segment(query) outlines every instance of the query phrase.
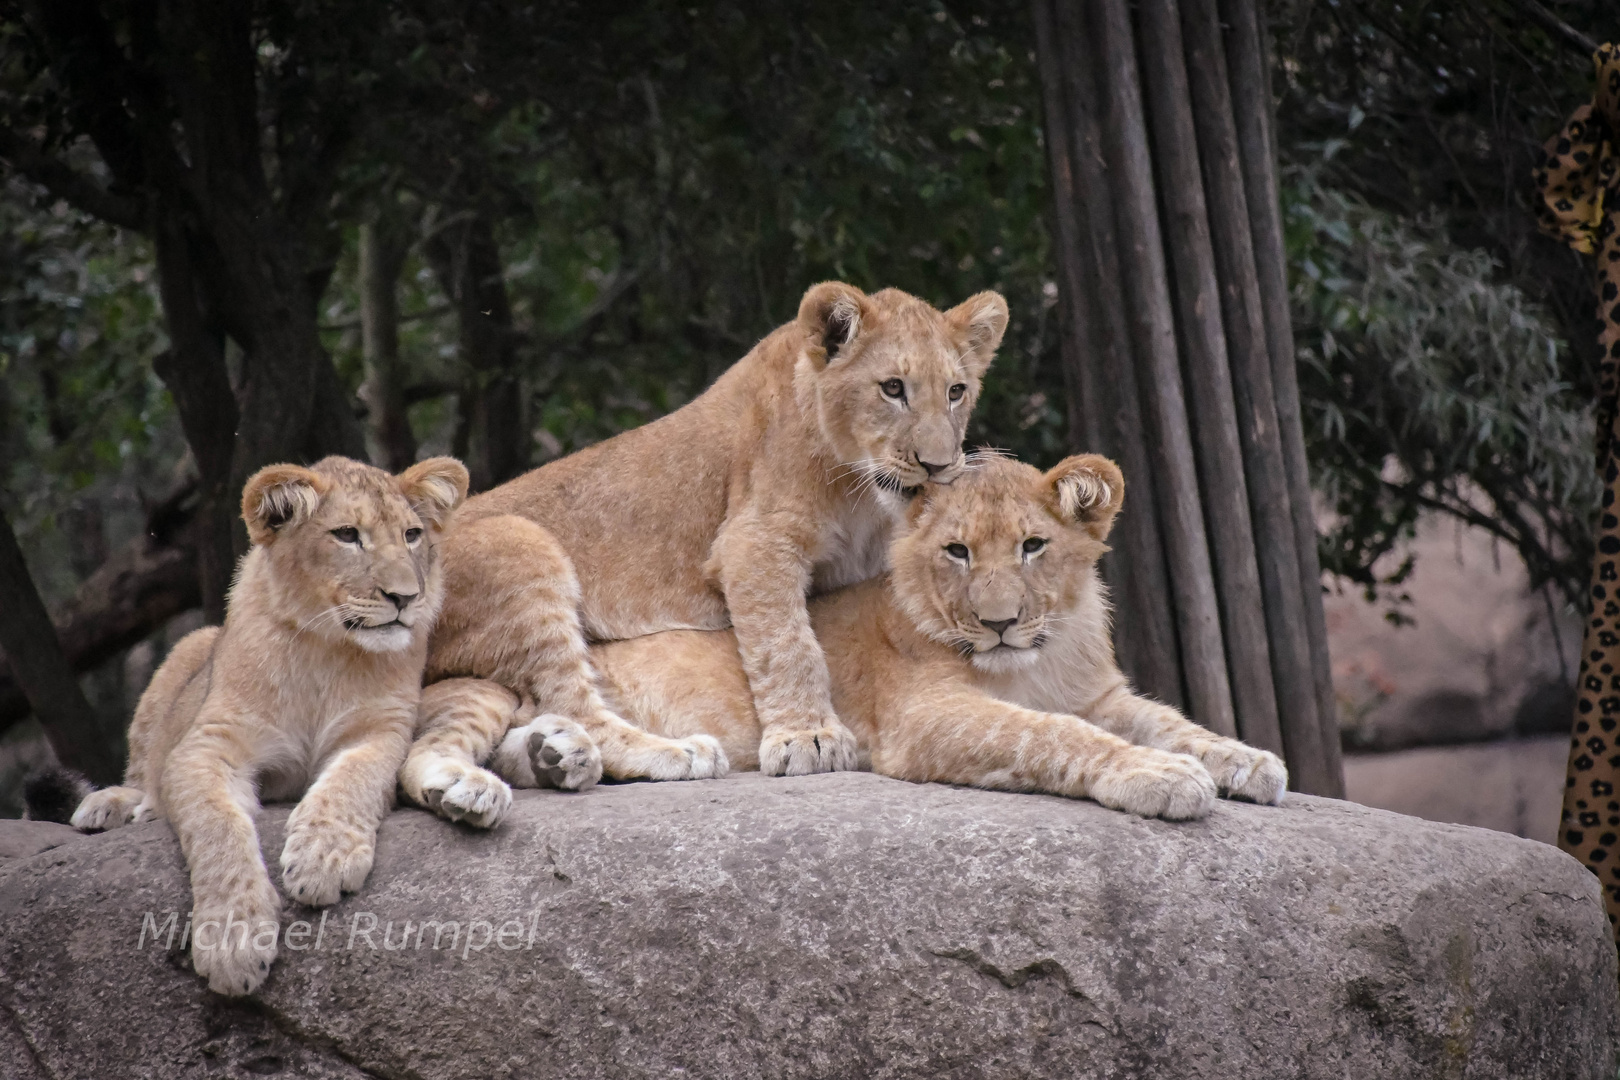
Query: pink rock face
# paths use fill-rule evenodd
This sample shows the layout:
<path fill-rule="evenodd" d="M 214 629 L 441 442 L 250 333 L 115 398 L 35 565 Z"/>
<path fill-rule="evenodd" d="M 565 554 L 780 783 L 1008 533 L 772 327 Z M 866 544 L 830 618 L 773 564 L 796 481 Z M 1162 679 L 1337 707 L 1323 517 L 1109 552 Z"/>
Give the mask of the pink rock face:
<path fill-rule="evenodd" d="M 1341 725 L 1347 750 L 1387 750 L 1490 740 L 1512 735 L 1560 734 L 1569 730 L 1581 629 L 1580 621 L 1559 596 L 1530 591 L 1525 567 L 1514 551 L 1480 531 L 1432 518 L 1421 525 L 1415 544 L 1416 565 L 1402 590 L 1412 598 L 1405 605 L 1368 604 L 1357 590 L 1341 589 L 1324 597 Z M 1398 625 L 1385 617 L 1392 605 L 1412 622 Z"/>

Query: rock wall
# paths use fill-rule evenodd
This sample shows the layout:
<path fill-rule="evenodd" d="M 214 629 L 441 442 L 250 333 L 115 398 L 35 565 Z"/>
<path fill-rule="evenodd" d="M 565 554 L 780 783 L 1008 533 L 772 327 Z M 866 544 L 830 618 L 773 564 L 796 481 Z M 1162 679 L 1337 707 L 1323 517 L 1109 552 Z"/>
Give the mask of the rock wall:
<path fill-rule="evenodd" d="M 384 823 L 375 871 L 362 892 L 292 931 L 266 988 L 245 1002 L 211 997 L 163 933 L 169 912 L 182 927 L 190 900 L 177 843 L 162 822 L 79 839 L 51 826 L 8 822 L 0 842 L 0 1071 L 6 1077 L 594 1077 L 1041 1077 L 1130 1078 L 1613 1077 L 1617 1031 L 1616 960 L 1592 875 L 1548 846 L 1472 828 L 1434 824 L 1335 801 L 1291 795 L 1280 809 L 1223 803 L 1206 822 L 1147 822 L 1080 801 L 910 784 L 862 774 L 601 787 L 581 795 L 523 793 L 502 828 L 483 835 L 407 810 Z M 266 853 L 279 852 L 286 810 L 262 815 Z"/>

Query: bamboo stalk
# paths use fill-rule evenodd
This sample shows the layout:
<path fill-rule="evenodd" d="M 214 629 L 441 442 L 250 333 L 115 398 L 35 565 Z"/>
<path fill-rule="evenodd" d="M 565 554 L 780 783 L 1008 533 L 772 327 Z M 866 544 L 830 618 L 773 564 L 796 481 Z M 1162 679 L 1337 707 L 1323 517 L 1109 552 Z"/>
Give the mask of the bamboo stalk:
<path fill-rule="evenodd" d="M 1120 461 L 1132 494 L 1116 530 L 1115 551 L 1106 559 L 1106 572 L 1117 589 L 1116 643 L 1122 667 L 1144 691 L 1178 706 L 1184 703 L 1173 613 L 1156 511 L 1155 480 L 1143 433 L 1142 414 L 1131 355 L 1124 295 L 1117 274 L 1119 259 L 1108 180 L 1102 166 L 1101 132 L 1092 65 L 1084 47 L 1090 35 L 1073 4 L 1035 0 L 1037 33 L 1044 41 L 1040 52 L 1055 69 L 1069 141 L 1069 163 L 1074 198 L 1055 202 L 1056 218 L 1071 215 L 1070 225 L 1059 228 L 1077 237 L 1073 270 L 1064 280 L 1079 285 L 1072 309 L 1084 351 L 1064 355 L 1064 364 L 1075 367 L 1075 383 L 1097 393 L 1097 402 L 1084 405 L 1100 419 L 1100 431 L 1086 433 L 1088 437 L 1103 436 L 1103 449 Z"/>
<path fill-rule="evenodd" d="M 1092 5 L 1103 105 L 1105 163 L 1112 181 L 1120 255 L 1119 267 L 1128 301 L 1129 329 L 1147 419 L 1158 505 L 1190 713 L 1195 720 L 1221 735 L 1236 736 L 1237 730 L 1222 638 L 1220 617 L 1179 364 L 1174 323 L 1129 11 L 1125 0 L 1102 0 Z"/>
<path fill-rule="evenodd" d="M 1214 556 L 1214 567 L 1231 688 L 1241 738 L 1281 754 L 1283 748 L 1249 504 L 1224 328 L 1176 0 L 1143 0 L 1140 6 L 1143 62 L 1151 77 L 1145 80 L 1170 267 L 1174 277 L 1173 297 L 1184 353 L 1184 367 L 1206 524 Z"/>
<path fill-rule="evenodd" d="M 1215 0 L 1182 0 L 1184 45 L 1220 291 L 1223 319 L 1245 463 L 1270 652 L 1284 746 L 1293 784 L 1300 790 L 1314 792 L 1333 790 L 1322 742 L 1292 507 L 1280 431 L 1232 100 Z"/>
<path fill-rule="evenodd" d="M 1297 382 L 1295 350 L 1289 308 L 1283 235 L 1277 175 L 1269 59 L 1255 0 L 1220 0 L 1221 17 L 1226 27 L 1226 49 L 1260 293 L 1301 576 L 1301 582 L 1324 769 L 1323 784 L 1313 792 L 1343 797 L 1343 782 L 1338 721 L 1321 588 L 1321 572 Z"/>

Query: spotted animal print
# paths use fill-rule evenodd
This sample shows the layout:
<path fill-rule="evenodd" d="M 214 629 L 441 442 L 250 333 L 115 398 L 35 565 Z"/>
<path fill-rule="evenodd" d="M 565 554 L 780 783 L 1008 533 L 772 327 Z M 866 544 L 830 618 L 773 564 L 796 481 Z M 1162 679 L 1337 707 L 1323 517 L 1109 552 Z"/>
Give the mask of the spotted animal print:
<path fill-rule="evenodd" d="M 1597 466 L 1604 483 L 1590 595 L 1591 609 L 1585 636 L 1558 844 L 1588 866 L 1600 878 L 1611 926 L 1620 931 L 1620 734 L 1620 535 L 1620 509 L 1616 505 L 1620 482 L 1620 440 L 1616 440 L 1617 400 L 1620 396 L 1620 47 L 1607 43 L 1594 54 L 1598 84 L 1593 103 L 1578 108 L 1560 133 L 1548 142 L 1534 177 L 1542 197 L 1536 208 L 1542 229 L 1582 252 L 1595 254 L 1601 354 L 1596 438 Z"/>

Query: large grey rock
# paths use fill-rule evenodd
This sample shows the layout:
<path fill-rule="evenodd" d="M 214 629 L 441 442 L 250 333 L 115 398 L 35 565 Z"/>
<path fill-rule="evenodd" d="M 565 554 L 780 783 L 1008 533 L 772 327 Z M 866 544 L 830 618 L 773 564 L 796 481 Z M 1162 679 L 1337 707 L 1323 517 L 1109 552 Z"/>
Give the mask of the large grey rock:
<path fill-rule="evenodd" d="M 407 810 L 387 820 L 368 886 L 332 910 L 319 950 L 286 951 L 257 999 L 231 1002 L 209 996 L 178 949 L 140 941 L 143 913 L 185 912 L 189 897 L 176 840 L 161 822 L 71 842 L 0 866 L 0 1074 L 9 1077 L 638 1077 L 1097 1077 L 1140 1078 L 1614 1077 L 1617 1025 L 1616 962 L 1594 877 L 1554 848 L 1484 830 L 1428 823 L 1346 803 L 1293 796 L 1279 809 L 1223 803 L 1207 821 L 1182 825 L 1140 820 L 1081 801 L 906 784 L 860 773 L 789 779 L 742 778 L 521 794 L 503 828 L 483 835 Z M 426 920 L 462 922 L 457 946 L 415 930 Z M 263 815 L 266 852 L 279 851 L 286 811 Z"/>

